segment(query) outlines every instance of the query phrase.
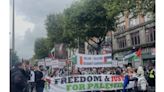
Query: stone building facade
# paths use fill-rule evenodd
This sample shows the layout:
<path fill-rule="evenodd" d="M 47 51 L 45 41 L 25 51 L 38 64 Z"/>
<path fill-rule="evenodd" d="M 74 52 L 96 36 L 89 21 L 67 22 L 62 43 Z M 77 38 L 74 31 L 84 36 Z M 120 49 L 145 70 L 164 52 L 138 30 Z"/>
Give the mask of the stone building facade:
<path fill-rule="evenodd" d="M 137 17 L 133 17 L 132 14 L 129 14 L 129 16 L 124 16 L 120 14 L 121 15 L 117 16 L 118 20 L 117 21 L 117 29 L 116 31 L 112 33 L 112 39 L 113 55 L 113 59 L 119 60 L 121 61 L 123 60 L 127 62 L 128 63 L 132 63 L 132 65 L 135 65 L 135 62 L 130 58 L 126 60 L 124 60 L 124 58 L 127 54 L 137 51 L 140 47 L 141 49 L 141 59 L 140 64 L 146 65 L 150 64 L 154 64 L 155 62 L 155 21 L 154 19 L 155 15 L 150 13 L 148 13 L 144 16 L 138 15 Z"/>

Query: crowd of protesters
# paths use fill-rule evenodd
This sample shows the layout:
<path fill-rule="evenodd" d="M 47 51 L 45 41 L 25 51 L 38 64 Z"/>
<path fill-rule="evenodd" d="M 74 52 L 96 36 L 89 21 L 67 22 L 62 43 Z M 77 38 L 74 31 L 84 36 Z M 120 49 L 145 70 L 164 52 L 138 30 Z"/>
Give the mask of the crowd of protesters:
<path fill-rule="evenodd" d="M 93 68 L 77 68 L 77 69 L 72 67 L 71 69 L 70 69 L 66 67 L 65 67 L 61 69 L 55 69 L 53 72 L 53 76 L 58 77 L 66 76 L 73 75 L 83 75 L 98 74 L 108 74 L 115 75 L 119 75 L 123 74 L 123 68 L 119 67 L 107 67 L 109 68 L 105 67 Z"/>
<path fill-rule="evenodd" d="M 30 66 L 29 62 L 20 62 L 16 63 L 14 67 L 10 70 L 10 92 L 43 92 L 45 85 L 45 79 L 43 71 L 44 70 L 43 66 L 39 66 L 35 65 L 36 66 Z"/>
<path fill-rule="evenodd" d="M 91 68 L 76 68 L 72 67 L 72 70 L 66 67 L 65 67 L 62 69 L 56 69 L 53 74 L 54 77 L 59 77 L 73 75 L 87 75 L 92 74 L 90 75 L 97 74 L 101 74 L 118 75 L 125 76 L 124 81 L 123 90 L 111 91 L 95 91 L 98 92 L 155 92 L 155 66 L 153 65 L 147 66 L 149 67 L 144 67 L 140 66 L 136 68 L 134 68 L 130 65 L 126 65 L 123 67 L 107 67 Z"/>
<path fill-rule="evenodd" d="M 123 90 L 111 91 L 91 91 L 94 92 L 152 92 L 147 90 L 150 89 L 155 89 L 155 68 L 153 65 L 146 67 L 142 67 L 140 66 L 136 68 L 127 65 L 123 67 L 107 67 L 89 68 L 75 68 L 75 66 L 70 67 L 72 68 L 66 66 L 62 68 L 58 69 L 60 68 L 53 69 L 50 67 L 43 67 L 43 65 L 38 66 L 36 65 L 32 66 L 28 63 L 30 62 L 19 62 L 15 64 L 15 66 L 10 71 L 10 92 L 44 92 L 45 87 L 49 87 L 50 80 L 47 79 L 47 77 L 58 77 L 74 75 L 87 75 L 100 74 L 119 75 L 124 76 L 124 79 Z M 156 91 L 151 91 L 154 92 Z"/>

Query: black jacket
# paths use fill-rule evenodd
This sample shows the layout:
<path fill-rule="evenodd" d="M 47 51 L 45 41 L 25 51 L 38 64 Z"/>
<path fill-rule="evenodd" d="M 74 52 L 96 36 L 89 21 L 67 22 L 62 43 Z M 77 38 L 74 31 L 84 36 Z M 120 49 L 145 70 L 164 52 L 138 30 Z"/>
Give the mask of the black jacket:
<path fill-rule="evenodd" d="M 43 78 L 43 73 L 40 71 L 35 71 L 35 77 L 36 87 L 44 87 L 44 85 L 45 81 L 41 79 Z"/>
<path fill-rule="evenodd" d="M 26 72 L 22 69 L 18 68 L 13 68 L 15 69 L 10 70 L 10 92 L 25 92 L 25 87 L 26 89 L 27 83 Z"/>

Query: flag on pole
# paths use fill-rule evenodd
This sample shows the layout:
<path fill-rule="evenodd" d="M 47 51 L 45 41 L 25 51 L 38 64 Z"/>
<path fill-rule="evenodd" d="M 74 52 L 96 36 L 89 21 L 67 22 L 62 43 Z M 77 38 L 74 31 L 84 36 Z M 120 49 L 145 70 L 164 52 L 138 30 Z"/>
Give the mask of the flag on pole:
<path fill-rule="evenodd" d="M 51 51 L 51 53 L 55 52 L 55 48 L 54 47 Z"/>
<path fill-rule="evenodd" d="M 135 53 L 135 55 L 133 57 L 133 61 L 140 61 L 141 57 L 141 51 L 142 53 L 141 48 L 139 48 Z"/>
<path fill-rule="evenodd" d="M 137 52 L 136 50 L 136 55 L 139 57 L 141 57 L 141 48 L 139 48 Z"/>
<path fill-rule="evenodd" d="M 134 55 L 132 59 L 134 61 L 139 61 L 139 57 L 136 55 Z"/>
<path fill-rule="evenodd" d="M 63 53 L 63 44 L 61 44 L 59 48 L 59 52 L 62 53 Z"/>
<path fill-rule="evenodd" d="M 54 59 L 55 57 L 55 48 L 53 48 L 50 53 L 49 56 L 50 58 Z"/>
<path fill-rule="evenodd" d="M 124 55 L 124 60 L 132 58 L 133 61 L 139 61 L 139 58 L 141 58 L 141 51 L 142 53 L 141 48 L 139 48 L 136 52 L 132 52 L 128 54 L 125 56 Z"/>

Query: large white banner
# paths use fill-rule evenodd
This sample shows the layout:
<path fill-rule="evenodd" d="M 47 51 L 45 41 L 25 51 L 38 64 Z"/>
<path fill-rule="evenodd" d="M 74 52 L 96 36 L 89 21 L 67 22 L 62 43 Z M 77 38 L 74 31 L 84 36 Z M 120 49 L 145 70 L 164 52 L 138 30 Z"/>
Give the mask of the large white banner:
<path fill-rule="evenodd" d="M 42 61 L 38 62 L 38 65 L 49 66 L 53 68 L 62 68 L 66 65 L 65 62 L 57 60 L 53 60 L 49 61 Z"/>
<path fill-rule="evenodd" d="M 118 90 L 123 88 L 123 76 L 113 75 L 75 75 L 77 76 L 72 76 L 60 77 L 54 78 L 52 82 L 51 83 L 51 90 L 53 90 L 57 92 L 74 92 L 89 91 L 98 90 L 96 91 L 101 90 Z"/>
<path fill-rule="evenodd" d="M 77 65 L 75 66 L 80 67 L 111 67 L 116 63 L 112 61 L 112 57 L 111 54 L 99 55 L 91 55 L 81 54 L 77 54 Z"/>

